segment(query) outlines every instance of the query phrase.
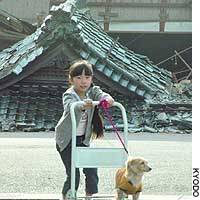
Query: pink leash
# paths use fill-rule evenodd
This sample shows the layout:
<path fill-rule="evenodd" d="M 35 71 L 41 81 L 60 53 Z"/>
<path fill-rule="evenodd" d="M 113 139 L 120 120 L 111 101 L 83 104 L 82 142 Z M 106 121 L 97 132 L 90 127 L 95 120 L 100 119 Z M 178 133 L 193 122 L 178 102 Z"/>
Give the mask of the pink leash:
<path fill-rule="evenodd" d="M 114 123 L 112 117 L 109 113 L 108 111 L 109 109 L 109 104 L 107 100 L 106 99 L 102 99 L 101 101 L 100 99 L 100 102 L 98 106 L 102 108 L 104 112 L 104 113 L 112 127 L 113 127 L 113 129 L 117 135 L 117 136 L 121 143 L 123 147 L 127 154 L 128 154 L 128 151 L 124 143 L 124 142 L 121 137 L 119 133 L 119 131 L 115 124 Z"/>

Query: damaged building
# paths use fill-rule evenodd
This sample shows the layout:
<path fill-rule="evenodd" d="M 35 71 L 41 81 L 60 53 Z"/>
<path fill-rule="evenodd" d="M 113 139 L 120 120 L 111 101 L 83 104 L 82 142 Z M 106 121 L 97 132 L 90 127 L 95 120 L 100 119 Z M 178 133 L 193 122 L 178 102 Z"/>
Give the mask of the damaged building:
<path fill-rule="evenodd" d="M 68 86 L 68 70 L 70 65 L 74 60 L 81 59 L 87 59 L 94 67 L 94 82 L 113 95 L 115 99 L 123 104 L 127 110 L 129 125 L 129 130 L 133 132 L 177 132 L 190 133 L 192 124 L 191 119 L 191 75 L 186 79 L 177 82 L 172 72 L 154 64 L 147 56 L 141 55 L 121 44 L 118 38 L 111 37 L 92 17 L 89 11 L 83 8 L 79 1 L 71 0 L 51 8 L 49 14 L 37 29 L 26 24 L 21 24 L 24 27 L 28 26 L 28 30 L 33 34 L 23 33 L 24 29 L 18 30 L 19 34 L 26 34 L 23 39 L 6 48 L 0 52 L 0 127 L 2 131 L 10 131 L 21 130 L 28 131 L 53 130 L 63 111 L 62 102 L 62 94 Z M 113 108 L 115 121 L 120 128 L 122 122 L 118 116 L 118 111 Z M 110 129 L 109 123 L 105 122 L 105 128 Z"/>

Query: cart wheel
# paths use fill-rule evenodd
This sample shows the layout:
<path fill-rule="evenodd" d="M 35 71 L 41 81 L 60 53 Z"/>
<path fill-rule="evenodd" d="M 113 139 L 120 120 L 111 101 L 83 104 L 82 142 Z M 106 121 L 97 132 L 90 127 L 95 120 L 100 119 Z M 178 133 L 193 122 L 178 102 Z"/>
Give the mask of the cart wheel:
<path fill-rule="evenodd" d="M 72 200 L 76 200 L 77 199 L 76 196 L 76 191 L 74 195 L 73 195 L 71 190 L 72 189 L 68 190 L 66 197 L 67 195 L 67 199 Z"/>

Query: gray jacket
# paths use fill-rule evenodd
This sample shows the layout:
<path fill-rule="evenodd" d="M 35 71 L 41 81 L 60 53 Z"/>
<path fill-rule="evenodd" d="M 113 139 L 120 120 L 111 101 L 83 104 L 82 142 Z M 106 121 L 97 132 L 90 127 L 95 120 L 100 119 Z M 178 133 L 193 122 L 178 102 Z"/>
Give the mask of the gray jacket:
<path fill-rule="evenodd" d="M 63 95 L 63 101 L 64 111 L 61 118 L 60 119 L 55 128 L 56 136 L 56 142 L 58 145 L 60 149 L 60 151 L 63 151 L 67 145 L 68 145 L 71 140 L 72 136 L 72 127 L 70 113 L 70 106 L 73 102 L 80 101 L 80 99 L 77 95 L 72 87 L 67 90 Z M 99 86 L 92 86 L 88 91 L 86 96 L 94 101 L 98 101 L 103 97 L 110 96 L 110 95 L 102 91 Z M 91 109 L 88 109 L 88 119 L 85 134 L 85 138 L 83 142 L 85 145 L 89 145 L 91 136 L 92 134 L 92 120 L 94 109 L 95 108 Z M 76 126 L 78 126 L 81 116 L 81 111 L 80 107 L 77 106 L 75 109 L 76 122 Z"/>

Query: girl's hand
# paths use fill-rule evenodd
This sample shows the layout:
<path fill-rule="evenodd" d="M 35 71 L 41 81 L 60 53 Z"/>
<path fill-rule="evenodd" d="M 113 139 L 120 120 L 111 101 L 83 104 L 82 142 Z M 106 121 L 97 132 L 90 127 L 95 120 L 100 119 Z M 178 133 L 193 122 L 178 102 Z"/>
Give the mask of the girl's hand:
<path fill-rule="evenodd" d="M 110 108 L 113 104 L 114 102 L 114 99 L 111 97 L 107 97 L 105 98 L 109 105 Z"/>
<path fill-rule="evenodd" d="M 99 102 L 100 106 L 101 106 L 105 108 L 108 108 L 112 106 L 114 102 L 114 99 L 111 97 L 104 97 L 100 100 L 100 104 Z"/>
<path fill-rule="evenodd" d="M 91 99 L 84 99 L 84 103 L 82 107 L 82 110 L 89 109 L 93 108 L 93 104 Z"/>

